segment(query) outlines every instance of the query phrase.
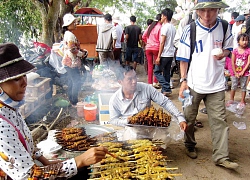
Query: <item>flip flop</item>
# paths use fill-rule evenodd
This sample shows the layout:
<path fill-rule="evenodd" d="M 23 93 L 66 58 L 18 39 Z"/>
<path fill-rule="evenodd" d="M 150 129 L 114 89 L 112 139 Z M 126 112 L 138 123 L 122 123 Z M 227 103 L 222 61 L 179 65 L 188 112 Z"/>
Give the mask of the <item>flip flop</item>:
<path fill-rule="evenodd" d="M 199 110 L 199 111 L 204 114 L 207 114 L 207 110 L 206 107 Z"/>
<path fill-rule="evenodd" d="M 202 122 L 198 121 L 196 121 L 195 124 L 195 126 L 199 128 L 203 128 L 203 126 Z"/>

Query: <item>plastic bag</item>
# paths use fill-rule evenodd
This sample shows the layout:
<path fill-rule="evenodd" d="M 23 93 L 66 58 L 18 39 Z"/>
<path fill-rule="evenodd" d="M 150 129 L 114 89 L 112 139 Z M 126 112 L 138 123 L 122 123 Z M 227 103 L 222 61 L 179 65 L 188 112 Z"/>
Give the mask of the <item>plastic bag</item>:
<path fill-rule="evenodd" d="M 53 51 L 52 50 L 50 56 L 49 60 L 49 64 L 56 69 L 57 72 L 61 74 L 65 74 L 67 72 L 63 64 L 62 63 L 62 57 L 55 52 Z"/>
<path fill-rule="evenodd" d="M 234 101 L 234 103 L 233 101 L 230 105 L 226 107 L 227 110 L 233 113 L 235 113 L 235 116 L 239 118 L 245 118 L 243 115 L 245 111 L 245 105 L 243 105 L 240 103 Z"/>
<path fill-rule="evenodd" d="M 178 97 L 179 101 L 183 102 L 182 103 L 182 107 L 184 110 L 187 106 L 192 105 L 192 100 L 193 96 L 191 95 L 190 94 L 190 90 L 186 89 L 188 90 L 183 91 L 184 98 Z"/>
<path fill-rule="evenodd" d="M 241 130 L 245 130 L 246 128 L 246 124 L 243 122 L 239 122 L 239 123 L 234 121 L 233 124 L 237 129 Z"/>
<path fill-rule="evenodd" d="M 184 132 L 180 129 L 178 121 L 175 117 L 174 118 L 173 116 L 171 121 L 170 126 L 166 127 L 145 126 L 135 126 L 133 127 L 129 126 L 125 126 L 125 129 L 118 132 L 119 136 L 118 139 L 122 141 L 138 139 L 144 139 L 159 140 L 163 142 L 164 144 L 160 147 L 165 148 L 170 144 L 172 140 L 177 141 L 182 140 L 184 137 Z"/>

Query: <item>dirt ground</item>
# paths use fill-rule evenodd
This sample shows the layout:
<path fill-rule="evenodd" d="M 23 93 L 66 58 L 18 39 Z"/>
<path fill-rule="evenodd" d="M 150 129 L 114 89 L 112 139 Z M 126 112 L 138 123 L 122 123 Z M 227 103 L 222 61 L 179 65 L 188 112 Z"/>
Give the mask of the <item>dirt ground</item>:
<path fill-rule="evenodd" d="M 197 119 L 203 123 L 204 127 L 202 128 L 197 128 L 195 133 L 197 142 L 197 146 L 198 159 L 191 159 L 185 155 L 185 151 L 184 144 L 182 140 L 177 142 L 172 141 L 170 145 L 167 148 L 167 156 L 173 162 L 169 162 L 169 167 L 176 167 L 180 168 L 173 173 L 180 173 L 183 175 L 175 178 L 178 180 L 198 180 L 202 179 L 225 180 L 250 179 L 250 173 L 248 168 L 250 167 L 250 160 L 249 156 L 250 146 L 249 139 L 250 130 L 249 113 L 250 115 L 249 106 L 249 98 L 245 101 L 247 102 L 246 109 L 244 115 L 245 118 L 238 118 L 231 112 L 227 111 L 227 120 L 230 128 L 229 143 L 230 157 L 233 161 L 237 162 L 240 166 L 237 170 L 229 170 L 219 166 L 215 166 L 212 160 L 212 146 L 210 129 L 208 123 L 206 114 L 199 113 Z M 178 99 L 179 83 L 179 77 L 175 74 L 173 79 L 175 88 L 174 87 L 173 92 L 170 98 L 178 108 L 181 111 L 181 104 Z M 138 77 L 138 81 L 147 82 L 147 77 L 143 66 L 138 64 L 137 73 Z M 90 87 L 91 84 L 87 83 L 89 84 L 85 84 L 84 91 L 81 92 L 81 98 L 91 94 L 95 91 Z M 233 126 L 234 121 L 238 122 L 242 122 L 246 123 L 247 129 L 245 130 L 239 130 Z M 69 109 L 68 111 L 71 116 L 76 119 L 76 109 Z M 240 100 L 240 92 L 237 92 L 235 100 L 238 101 Z M 229 100 L 230 90 L 226 94 L 226 100 Z M 203 103 L 200 104 L 200 109 L 204 107 Z"/>
<path fill-rule="evenodd" d="M 233 112 L 227 111 L 227 120 L 230 128 L 229 135 L 229 142 L 230 158 L 239 164 L 239 168 L 236 170 L 229 170 L 219 166 L 215 165 L 212 160 L 212 149 L 211 134 L 206 114 L 198 113 L 197 119 L 203 123 L 204 127 L 196 129 L 195 135 L 197 143 L 196 148 L 197 148 L 198 158 L 196 159 L 190 159 L 185 153 L 185 149 L 183 141 L 173 142 L 167 147 L 167 154 L 170 160 L 174 160 L 168 163 L 170 167 L 178 167 L 179 169 L 174 172 L 183 174 L 175 179 L 179 180 L 198 180 L 202 179 L 225 180 L 250 179 L 250 174 L 249 170 L 250 164 L 249 155 L 250 148 L 249 139 L 250 127 L 249 116 L 250 118 L 249 104 L 250 100 L 248 98 L 246 101 L 247 103 L 245 112 L 243 116 L 245 118 L 237 118 Z M 172 92 L 173 92 L 170 98 L 180 111 L 181 109 L 181 104 L 178 99 L 179 85 L 179 79 L 177 75 L 174 75 L 174 83 L 175 87 Z M 145 74 L 144 69 L 141 65 L 137 69 L 137 73 L 140 81 L 147 82 L 147 78 Z M 238 130 L 233 124 L 234 121 L 239 122 L 245 122 L 247 129 L 245 130 Z M 235 101 L 239 101 L 241 96 L 240 92 L 236 93 Z M 229 100 L 230 91 L 226 91 L 226 100 Z M 200 104 L 200 109 L 204 107 L 203 103 Z"/>

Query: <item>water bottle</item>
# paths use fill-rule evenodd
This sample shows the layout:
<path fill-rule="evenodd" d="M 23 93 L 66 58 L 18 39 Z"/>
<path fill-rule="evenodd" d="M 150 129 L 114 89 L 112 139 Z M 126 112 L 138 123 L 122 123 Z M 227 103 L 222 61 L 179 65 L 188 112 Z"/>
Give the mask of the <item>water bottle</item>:
<path fill-rule="evenodd" d="M 187 89 L 183 91 L 183 94 L 184 98 L 178 97 L 178 98 L 182 103 L 182 105 L 183 109 L 188 106 L 192 104 L 192 100 L 193 96 L 190 95 L 190 91 L 191 90 Z"/>

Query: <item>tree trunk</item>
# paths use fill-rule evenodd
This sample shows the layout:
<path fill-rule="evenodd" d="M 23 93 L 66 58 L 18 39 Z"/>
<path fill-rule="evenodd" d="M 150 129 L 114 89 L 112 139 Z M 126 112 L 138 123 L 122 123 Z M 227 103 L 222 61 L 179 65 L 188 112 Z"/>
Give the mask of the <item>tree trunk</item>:
<path fill-rule="evenodd" d="M 38 9 L 41 13 L 42 23 L 42 33 L 40 41 L 50 46 L 52 46 L 54 42 L 60 42 L 62 38 L 61 33 L 63 21 L 63 16 L 67 13 L 73 13 L 73 11 L 74 7 L 82 0 L 76 0 L 71 3 L 67 5 L 65 4 L 65 0 L 54 0 L 49 5 L 48 1 L 44 0 L 42 4 L 40 0 L 31 0 L 32 2 Z M 93 0 L 87 0 L 84 5 L 87 7 L 90 3 Z"/>

